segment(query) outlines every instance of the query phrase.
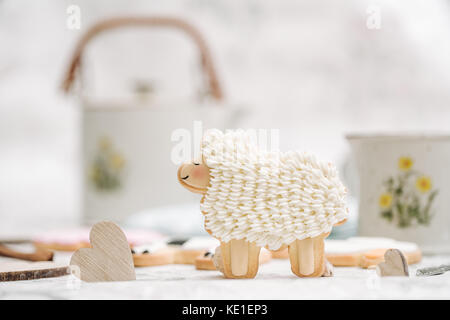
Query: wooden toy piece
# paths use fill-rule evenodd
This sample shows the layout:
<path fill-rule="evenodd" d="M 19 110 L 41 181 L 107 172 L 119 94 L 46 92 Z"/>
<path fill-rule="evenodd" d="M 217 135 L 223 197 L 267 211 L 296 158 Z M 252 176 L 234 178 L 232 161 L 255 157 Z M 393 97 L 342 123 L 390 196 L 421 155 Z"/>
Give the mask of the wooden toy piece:
<path fill-rule="evenodd" d="M 153 252 L 151 251 L 145 250 L 141 252 L 132 254 L 133 258 L 133 262 L 135 267 L 142 267 L 157 266 L 171 264 L 175 263 L 175 249 L 171 248 L 165 248 Z"/>
<path fill-rule="evenodd" d="M 214 264 L 214 252 L 210 251 L 208 251 L 204 254 L 199 256 L 195 259 L 195 266 L 197 270 L 217 270 L 217 269 Z"/>
<path fill-rule="evenodd" d="M 242 240 L 230 240 L 228 243 L 221 242 L 220 248 L 222 264 L 223 264 L 223 273 L 226 278 L 238 279 L 245 278 L 254 278 L 257 273 L 259 265 L 259 260 L 260 248 L 253 243 Z"/>
<path fill-rule="evenodd" d="M 272 257 L 272 256 L 271 252 L 265 249 L 261 249 L 259 257 L 259 263 L 260 265 L 268 262 L 271 261 Z"/>
<path fill-rule="evenodd" d="M 33 244 L 36 249 L 42 249 L 54 251 L 68 251 L 72 252 L 82 248 L 90 247 L 89 240 L 89 232 L 90 230 L 86 227 L 80 227 L 78 228 L 70 228 L 50 230 L 35 235 L 32 239 Z"/>
<path fill-rule="evenodd" d="M 52 261 L 53 259 L 53 252 L 50 251 L 45 249 L 36 249 L 36 251 L 32 253 L 24 253 L 10 248 L 1 244 L 0 245 L 0 256 L 4 256 L 17 259 L 32 261 Z"/>
<path fill-rule="evenodd" d="M 278 249 L 271 252 L 272 256 L 272 258 L 277 259 L 287 259 L 289 258 L 288 247 L 287 245 L 284 245 Z"/>
<path fill-rule="evenodd" d="M 0 281 L 8 281 L 31 280 L 45 278 L 58 277 L 68 275 L 70 274 L 70 270 L 69 266 L 46 261 L 47 262 L 25 262 L 3 263 L 0 266 Z"/>
<path fill-rule="evenodd" d="M 277 259 L 288 259 L 289 257 L 288 246 L 286 245 L 284 245 L 277 250 L 272 251 L 272 258 Z M 345 219 L 335 224 L 334 226 L 339 226 L 347 222 L 347 219 Z"/>
<path fill-rule="evenodd" d="M 334 274 L 334 268 L 332 264 L 326 259 L 325 260 L 325 266 L 324 271 L 322 275 L 322 277 L 332 277 Z"/>
<path fill-rule="evenodd" d="M 90 248 L 89 235 L 90 229 L 85 227 L 78 227 L 80 228 L 58 229 L 44 232 L 33 237 L 32 242 L 36 249 L 42 249 L 54 251 L 68 251 L 72 252 L 82 248 Z M 131 230 L 123 230 L 129 242 L 130 246 L 136 246 L 155 241 L 161 240 L 164 237 L 159 233 L 146 230 L 133 229 Z"/>
<path fill-rule="evenodd" d="M 384 261 L 384 256 L 388 249 L 376 249 L 364 253 L 361 257 L 359 264 L 360 267 L 365 268 L 369 268 L 378 264 Z M 415 264 L 421 261 L 422 258 L 422 254 L 419 248 L 417 250 L 405 253 L 404 255 L 408 264 Z"/>
<path fill-rule="evenodd" d="M 195 259 L 199 256 L 203 255 L 208 251 L 204 250 L 198 250 L 192 249 L 194 250 L 178 250 L 175 252 L 175 256 L 174 263 L 177 264 L 185 264 L 194 265 L 195 263 Z"/>
<path fill-rule="evenodd" d="M 165 265 L 169 264 L 173 264 L 175 259 L 175 253 L 176 249 L 169 246 L 168 245 L 166 240 L 161 240 L 151 243 L 138 246 L 134 246 L 131 250 L 135 267 L 143 267 Z"/>
<path fill-rule="evenodd" d="M 342 220 L 338 222 L 335 224 L 333 225 L 336 226 L 340 226 L 346 223 L 347 221 L 347 219 L 343 219 L 345 220 Z M 347 210 L 348 212 L 348 209 Z"/>
<path fill-rule="evenodd" d="M 213 257 L 213 261 L 215 268 L 223 274 L 224 274 L 225 270 L 224 269 L 224 261 L 222 257 L 221 248 L 221 246 L 218 246 L 215 250 L 214 256 Z"/>
<path fill-rule="evenodd" d="M 406 259 L 409 264 L 414 264 L 421 261 L 422 255 L 420 248 L 415 243 L 409 242 L 397 241 L 388 238 L 368 237 L 354 237 L 344 240 L 325 240 L 325 246 L 326 258 L 335 266 L 358 266 L 364 268 L 370 268 L 384 261 L 384 255 L 389 248 L 395 247 L 401 250 Z"/>
<path fill-rule="evenodd" d="M 388 249 L 383 257 L 385 261 L 378 264 L 376 268 L 378 276 L 409 276 L 408 265 L 406 259 L 400 250 L 396 249 Z"/>
<path fill-rule="evenodd" d="M 304 277 L 315 277 L 322 276 L 325 264 L 323 239 L 331 230 L 333 225 L 344 223 L 348 216 L 345 198 L 347 190 L 339 179 L 336 168 L 332 164 L 318 161 L 313 155 L 294 151 L 286 152 L 268 152 L 259 149 L 255 143 L 253 132 L 238 130 L 224 132 L 215 129 L 207 131 L 202 140 L 200 159 L 181 165 L 178 170 L 178 182 L 191 192 L 203 194 L 200 207 L 204 217 L 206 231 L 221 242 L 221 258 L 215 257 L 226 278 L 254 278 L 258 269 L 258 257 L 261 246 L 275 251 L 284 245 L 289 247 L 292 268 L 295 274 Z M 251 239 L 250 243 L 242 239 Z M 320 232 L 324 235 L 316 237 Z"/>
<path fill-rule="evenodd" d="M 197 257 L 205 255 L 209 248 L 216 247 L 221 243 L 217 240 L 210 237 L 185 237 L 181 238 L 174 238 L 156 242 L 145 245 L 136 246 L 132 248 L 133 259 L 136 267 L 141 267 L 161 265 L 172 264 L 190 264 L 194 265 Z"/>
<path fill-rule="evenodd" d="M 195 260 L 195 266 L 197 270 L 218 270 L 214 262 L 215 253 L 211 250 L 208 251 L 202 255 L 198 256 Z M 266 250 L 265 248 L 261 248 L 260 254 L 259 257 L 259 263 L 260 265 L 268 262 L 272 259 L 272 255 L 270 251 Z M 220 249 L 220 245 L 218 248 Z"/>
<path fill-rule="evenodd" d="M 61 251 L 68 252 L 73 252 L 79 249 L 84 248 L 89 248 L 90 246 L 88 242 L 80 242 L 82 241 L 74 243 L 68 244 L 62 244 L 53 242 L 53 243 L 38 242 L 34 242 L 33 244 L 36 249 L 39 250 Z"/>
<path fill-rule="evenodd" d="M 190 191 L 196 193 L 204 194 L 206 191 L 207 186 L 208 188 L 210 178 L 209 169 L 204 162 L 198 162 L 194 161 L 191 163 L 187 163 L 179 167 L 177 175 L 178 180 L 182 185 Z"/>
<path fill-rule="evenodd" d="M 316 237 L 303 239 L 304 240 L 296 240 L 288 247 L 291 266 L 291 269 L 293 273 L 300 277 L 319 277 L 323 275 L 325 270 L 324 238 L 328 236 L 328 234 L 323 234 Z"/>
<path fill-rule="evenodd" d="M 175 254 L 175 264 L 190 264 L 194 265 L 197 257 L 202 256 L 207 252 L 209 248 L 214 248 L 220 245 L 220 241 L 216 239 L 209 237 L 194 237 L 186 239 L 183 243 L 180 244 L 178 249 Z"/>
<path fill-rule="evenodd" d="M 112 222 L 104 221 L 98 223 L 93 226 L 90 232 L 90 243 L 93 248 L 83 248 L 76 251 L 71 258 L 70 265 L 74 270 L 79 267 L 79 275 L 76 271 L 73 273 L 82 280 L 88 282 L 115 281 L 127 281 L 136 279 L 131 250 L 126 237 L 122 230 Z"/>

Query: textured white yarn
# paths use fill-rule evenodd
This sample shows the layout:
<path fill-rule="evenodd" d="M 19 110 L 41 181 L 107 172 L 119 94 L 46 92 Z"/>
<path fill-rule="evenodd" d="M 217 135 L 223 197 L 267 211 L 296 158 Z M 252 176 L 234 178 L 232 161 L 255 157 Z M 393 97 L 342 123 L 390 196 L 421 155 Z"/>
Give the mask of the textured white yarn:
<path fill-rule="evenodd" d="M 222 132 L 218 130 L 209 130 L 203 138 L 202 149 L 203 158 L 210 170 L 210 184 L 200 206 L 205 218 L 205 227 L 215 237 L 224 242 L 234 239 L 245 239 L 260 246 L 267 246 L 272 250 L 277 250 L 283 245 L 288 245 L 294 241 L 316 236 L 331 231 L 333 225 L 347 218 L 348 213 L 345 202 L 346 189 L 339 179 L 336 168 L 330 164 L 317 161 L 313 155 L 296 152 L 264 152 L 259 150 L 252 139 L 252 135 L 242 130 Z"/>

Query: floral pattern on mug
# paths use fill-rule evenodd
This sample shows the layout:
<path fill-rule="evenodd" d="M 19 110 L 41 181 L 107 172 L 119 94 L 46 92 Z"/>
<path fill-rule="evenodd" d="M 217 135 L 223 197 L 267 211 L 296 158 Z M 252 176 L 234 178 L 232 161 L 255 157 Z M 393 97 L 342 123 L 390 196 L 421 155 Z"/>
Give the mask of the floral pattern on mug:
<path fill-rule="evenodd" d="M 411 157 L 399 157 L 398 164 L 399 173 L 388 178 L 384 183 L 385 189 L 379 198 L 379 205 L 381 212 L 381 216 L 388 221 L 396 224 L 400 228 L 405 228 L 414 225 L 428 225 L 433 217 L 432 206 L 434 200 L 438 193 L 437 189 L 433 190 L 433 186 L 431 178 L 413 169 L 414 161 Z"/>
<path fill-rule="evenodd" d="M 96 157 L 90 169 L 89 176 L 91 181 L 98 190 L 107 191 L 115 190 L 121 186 L 121 178 L 123 170 L 125 166 L 125 159 L 122 154 L 115 149 L 111 141 L 108 137 L 102 137 L 98 142 L 98 149 Z"/>

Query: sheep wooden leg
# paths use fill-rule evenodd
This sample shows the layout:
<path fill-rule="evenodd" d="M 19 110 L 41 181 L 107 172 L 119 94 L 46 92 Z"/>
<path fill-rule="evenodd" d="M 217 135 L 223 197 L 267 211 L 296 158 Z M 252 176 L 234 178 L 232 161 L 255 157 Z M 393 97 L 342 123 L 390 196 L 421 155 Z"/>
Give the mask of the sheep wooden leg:
<path fill-rule="evenodd" d="M 323 275 L 325 271 L 324 239 L 329 235 L 328 234 L 323 234 L 313 238 L 309 238 L 301 240 L 296 240 L 288 246 L 291 268 L 294 274 L 300 277 L 319 277 Z"/>
<path fill-rule="evenodd" d="M 221 254 L 223 262 L 223 273 L 226 278 L 240 279 L 241 278 L 254 278 L 257 273 L 259 265 L 259 259 L 260 247 L 255 245 L 254 243 L 243 240 L 232 240 L 226 243 L 221 242 Z"/>

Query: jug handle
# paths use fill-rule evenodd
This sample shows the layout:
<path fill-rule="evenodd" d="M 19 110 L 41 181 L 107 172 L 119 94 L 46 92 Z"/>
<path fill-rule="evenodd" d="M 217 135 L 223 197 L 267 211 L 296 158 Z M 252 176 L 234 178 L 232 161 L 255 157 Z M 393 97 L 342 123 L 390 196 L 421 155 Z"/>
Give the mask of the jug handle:
<path fill-rule="evenodd" d="M 170 17 L 119 17 L 107 19 L 97 23 L 88 30 L 81 38 L 77 44 L 71 58 L 69 66 L 65 74 L 62 84 L 62 88 L 64 92 L 68 93 L 73 85 L 75 79 L 76 71 L 80 68 L 83 52 L 87 44 L 97 35 L 105 31 L 117 28 L 138 26 L 153 27 L 160 27 L 173 28 L 182 31 L 192 39 L 199 49 L 203 69 L 208 77 L 210 91 L 212 96 L 219 101 L 223 99 L 223 93 L 220 85 L 217 76 L 209 49 L 203 37 L 197 29 L 192 25 L 181 19 Z"/>

